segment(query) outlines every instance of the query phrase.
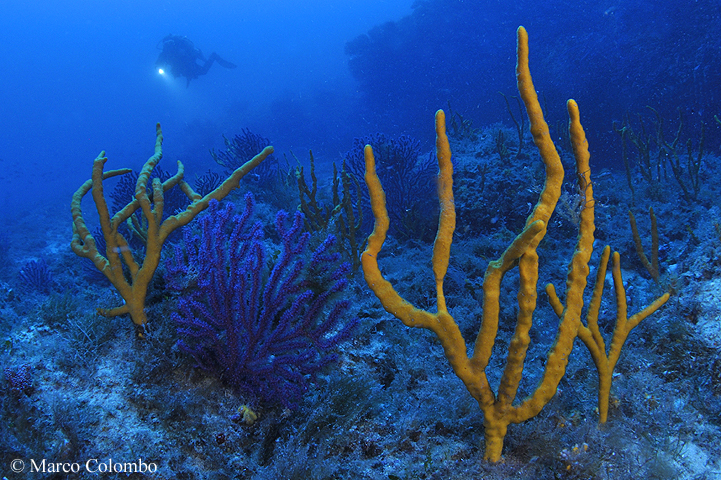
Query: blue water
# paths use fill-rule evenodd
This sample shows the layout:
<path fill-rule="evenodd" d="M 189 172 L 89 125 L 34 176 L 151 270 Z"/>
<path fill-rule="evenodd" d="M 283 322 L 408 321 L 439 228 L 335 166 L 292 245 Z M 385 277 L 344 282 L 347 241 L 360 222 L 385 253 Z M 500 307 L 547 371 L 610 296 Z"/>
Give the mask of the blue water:
<path fill-rule="evenodd" d="M 190 172 L 206 167 L 208 149 L 222 146 L 222 137 L 249 128 L 270 139 L 281 151 L 314 149 L 321 162 L 335 160 L 349 148 L 352 138 L 376 132 L 413 134 L 430 147 L 428 128 L 432 112 L 449 104 L 478 125 L 510 120 L 498 92 L 514 95 L 514 29 L 522 23 L 530 30 L 532 70 L 548 107 L 549 123 L 566 120 L 562 104 L 569 96 L 578 99 L 591 139 L 607 164 L 618 164 L 618 143 L 610 122 L 651 105 L 673 120 L 681 108 L 691 129 L 719 113 L 719 73 L 715 66 L 720 5 L 713 2 L 606 2 L 552 2 L 537 7 L 534 2 L 417 2 L 406 1 L 212 2 L 111 1 L 7 1 L 0 6 L 0 109 L 0 145 L 2 209 L 34 201 L 62 201 L 88 175 L 90 162 L 100 150 L 107 150 L 111 166 L 136 165 L 147 157 L 155 122 L 160 121 L 166 134 L 166 154 L 185 161 Z M 214 64 L 208 74 L 186 85 L 184 80 L 161 76 L 154 68 L 158 42 L 170 33 L 188 36 L 206 55 L 213 51 L 239 66 L 231 71 Z M 345 46 L 362 43 L 367 32 L 373 42 L 351 58 Z"/>

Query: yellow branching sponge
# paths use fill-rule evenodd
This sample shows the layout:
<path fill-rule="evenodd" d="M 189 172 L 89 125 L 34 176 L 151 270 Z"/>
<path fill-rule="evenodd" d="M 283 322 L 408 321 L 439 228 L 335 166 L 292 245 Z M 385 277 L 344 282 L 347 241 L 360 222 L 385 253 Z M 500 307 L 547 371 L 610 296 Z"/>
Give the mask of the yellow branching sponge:
<path fill-rule="evenodd" d="M 111 218 L 103 190 L 103 180 L 128 173 L 132 169 L 122 169 L 102 172 L 107 159 L 103 150 L 94 161 L 91 179 L 85 182 L 73 195 L 71 205 L 73 224 L 72 250 L 79 256 L 90 259 L 99 271 L 104 274 L 118 291 L 125 302 L 122 306 L 109 309 L 97 309 L 100 314 L 109 317 L 128 313 L 135 325 L 141 327 L 146 324 L 145 301 L 148 286 L 159 264 L 162 246 L 172 231 L 187 224 L 209 205 L 211 199 L 221 200 L 237 187 L 241 178 L 273 152 L 273 147 L 269 146 L 236 170 L 213 191 L 204 196 L 197 193 L 184 179 L 184 165 L 177 161 L 178 170 L 175 175 L 163 182 L 156 178 L 152 182 L 152 197 L 148 195 L 148 184 L 152 171 L 161 159 L 163 137 L 160 124 L 156 124 L 155 152 L 143 166 L 136 183 L 134 198 Z M 147 231 L 143 231 L 146 249 L 142 264 L 138 264 L 126 238 L 117 230 L 119 226 L 129 219 L 140 208 L 147 223 Z M 90 191 L 99 216 L 102 233 L 106 243 L 106 252 L 99 252 L 95 241 L 84 220 L 81 205 L 82 199 Z M 164 193 L 175 186 L 179 187 L 191 202 L 186 209 L 163 220 Z M 129 278 L 124 277 L 123 262 L 128 270 Z M 130 229 L 138 230 L 136 226 L 130 224 Z"/>
<path fill-rule="evenodd" d="M 524 27 L 518 27 L 517 75 L 518 87 L 529 116 L 533 138 L 545 166 L 545 183 L 538 202 L 520 233 L 498 260 L 489 263 L 484 279 L 482 319 L 472 356 L 468 356 L 466 344 L 456 323 L 447 310 L 443 288 L 455 224 L 451 154 L 446 132 L 444 111 L 438 110 L 435 120 L 437 157 L 439 165 L 438 188 L 440 207 L 440 220 L 433 250 L 432 262 L 437 294 L 437 314 L 418 309 L 402 298 L 380 272 L 377 259 L 389 227 L 384 191 L 375 170 L 375 161 L 371 146 L 365 146 L 366 176 L 375 222 L 374 229 L 362 258 L 365 279 L 386 310 L 408 326 L 429 329 L 437 335 L 454 372 L 463 382 L 484 413 L 485 441 L 485 459 L 497 463 L 501 458 L 503 442 L 509 424 L 522 422 L 536 416 L 555 394 L 565 371 L 575 338 L 581 329 L 599 370 L 600 398 L 606 407 L 599 407 L 604 421 L 613 370 L 625 338 L 633 327 L 665 303 L 667 294 L 627 321 L 625 300 L 616 253 L 613 271 L 619 270 L 616 289 L 619 314 L 610 353 L 606 355 L 597 322 L 606 264 L 602 261 L 603 274 L 597 280 L 586 328 L 582 321 L 583 293 L 586 286 L 594 236 L 594 202 L 590 175 L 588 146 L 580 121 L 576 102 L 569 99 L 570 133 L 573 144 L 579 186 L 585 195 L 576 248 L 569 265 L 566 283 L 565 305 L 550 287 L 552 305 L 560 319 L 555 342 L 548 354 L 541 382 L 530 397 L 516 400 L 530 338 L 529 334 L 537 301 L 538 265 L 537 247 L 545 235 L 549 219 L 560 196 L 564 173 L 560 158 L 552 141 L 532 82 L 528 64 L 528 38 Z M 492 391 L 485 370 L 489 364 L 499 325 L 501 283 L 505 274 L 517 266 L 519 270 L 518 314 L 515 331 L 509 346 L 506 363 L 497 392 Z"/>

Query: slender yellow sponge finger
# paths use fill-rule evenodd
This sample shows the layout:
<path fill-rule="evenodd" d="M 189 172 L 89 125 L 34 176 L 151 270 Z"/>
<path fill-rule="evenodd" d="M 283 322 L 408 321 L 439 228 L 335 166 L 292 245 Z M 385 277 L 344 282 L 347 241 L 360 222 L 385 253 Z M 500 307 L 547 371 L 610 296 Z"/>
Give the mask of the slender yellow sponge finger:
<path fill-rule="evenodd" d="M 550 136 L 548 126 L 544 119 L 543 113 L 531 76 L 529 66 L 529 58 L 528 35 L 524 27 L 520 26 L 517 31 L 517 64 L 516 68 L 517 84 L 520 96 L 526 108 L 530 124 L 530 129 L 534 142 L 545 165 L 546 175 L 544 186 L 538 202 L 526 224 L 536 220 L 542 220 L 547 224 L 560 196 L 564 173 L 560 157 Z M 538 239 L 539 243 L 543 236 Z"/>
<path fill-rule="evenodd" d="M 215 200 L 219 201 L 223 199 L 235 189 L 239 187 L 240 180 L 249 172 L 265 160 L 270 155 L 274 152 L 273 146 L 267 146 L 258 154 L 237 169 L 217 187 L 212 191 L 202 197 L 197 194 L 186 183 L 186 188 L 182 190 L 187 194 L 191 201 L 184 211 L 180 212 L 165 219 L 160 227 L 159 236 L 160 241 L 164 242 L 167 238 L 174 230 L 187 224 L 194 219 L 197 215 L 208 207 L 211 200 Z"/>
<path fill-rule="evenodd" d="M 546 293 L 549 298 L 549 303 L 556 314 L 560 319 L 563 312 L 564 306 L 557 294 L 554 285 L 550 283 L 548 283 L 545 288 Z"/>
<path fill-rule="evenodd" d="M 631 229 L 636 248 L 637 253 L 641 262 L 657 284 L 660 280 L 660 272 L 658 256 L 659 246 L 659 242 L 657 220 L 652 207 L 649 207 L 649 214 L 651 222 L 652 244 L 651 251 L 652 259 L 650 262 L 645 253 L 637 226 L 636 220 L 634 215 L 630 209 L 628 210 Z"/>
<path fill-rule="evenodd" d="M 588 311 L 586 317 L 586 326 L 582 324 L 579 328 L 579 336 L 591 350 L 593 345 L 600 352 L 605 356 L 606 349 L 605 342 L 600 332 L 598 324 L 598 320 L 604 288 L 608 263 L 611 253 L 611 248 L 607 245 L 602 252 L 601 259 L 596 274 L 596 279 L 591 300 L 589 304 Z M 585 338 L 586 333 L 590 334 L 590 338 Z M 593 350 L 591 354 L 595 356 Z"/>
<path fill-rule="evenodd" d="M 654 313 L 668 301 L 671 295 L 671 294 L 667 292 L 662 295 L 655 300 L 650 304 L 640 311 L 632 316 L 628 321 L 630 328 L 631 329 L 638 325 L 642 320 Z"/>
<path fill-rule="evenodd" d="M 375 161 L 371 145 L 366 145 L 364 149 L 365 167 L 365 180 L 369 190 L 372 211 L 375 219 L 374 228 L 368 239 L 366 249 L 363 253 L 361 261 L 365 279 L 368 285 L 379 299 L 386 310 L 401 320 L 406 326 L 423 327 L 428 327 L 433 321 L 432 315 L 427 312 L 417 309 L 402 298 L 382 275 L 379 268 L 377 258 L 386 237 L 390 222 L 386 206 L 385 193 L 376 172 Z"/>
<path fill-rule="evenodd" d="M 569 133 L 576 162 L 576 171 L 579 189 L 584 194 L 584 200 L 580 215 L 579 230 L 576 248 L 571 260 L 566 283 L 566 309 L 572 309 L 570 320 L 580 326 L 580 319 L 584 302 L 583 295 L 590 270 L 588 266 L 593 248 L 595 226 L 594 222 L 595 212 L 595 205 L 590 174 L 588 143 L 580 121 L 578 106 L 575 101 L 571 99 L 567 103 L 569 118 Z"/>
<path fill-rule="evenodd" d="M 449 262 L 451 245 L 455 228 L 456 219 L 453 192 L 453 166 L 451 160 L 451 151 L 446 133 L 445 114 L 442 110 L 437 110 L 435 117 L 436 141 L 437 158 L 439 166 L 438 183 L 438 193 L 440 206 L 439 225 L 433 248 L 432 261 L 437 293 L 437 307 L 439 312 L 447 311 L 443 288 L 443 281 L 446 274 Z"/>
<path fill-rule="evenodd" d="M 93 180 L 91 179 L 83 183 L 79 189 L 73 194 L 71 202 L 71 211 L 74 233 L 71 245 L 73 252 L 82 257 L 88 258 L 92 260 L 97 251 L 95 240 L 86 225 L 82 213 L 82 209 L 81 205 L 82 199 L 93 188 Z M 119 169 L 106 172 L 102 175 L 102 180 L 129 173 L 133 170 L 130 169 Z M 99 154 L 98 159 L 105 159 L 104 151 Z"/>

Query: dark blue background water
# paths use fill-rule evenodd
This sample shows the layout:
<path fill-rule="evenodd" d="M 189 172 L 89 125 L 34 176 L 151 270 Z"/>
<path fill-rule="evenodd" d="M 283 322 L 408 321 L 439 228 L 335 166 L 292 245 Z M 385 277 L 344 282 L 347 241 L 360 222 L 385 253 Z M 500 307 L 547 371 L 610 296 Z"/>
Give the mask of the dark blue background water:
<path fill-rule="evenodd" d="M 281 153 L 292 149 L 302 159 L 311 147 L 322 163 L 337 160 L 351 145 L 352 138 L 374 132 L 410 133 L 430 147 L 433 138 L 432 113 L 448 104 L 479 126 L 499 121 L 511 124 L 499 91 L 514 96 L 515 28 L 522 23 L 529 29 L 532 73 L 548 107 L 549 123 L 565 120 L 564 101 L 571 96 L 578 99 L 597 166 L 618 165 L 620 143 L 610 124 L 628 112 L 644 112 L 645 104 L 658 108 L 672 126 L 682 110 L 690 133 L 707 122 L 708 147 L 717 149 L 719 134 L 712 115 L 719 113 L 719 3 L 710 1 L 627 1 L 585 2 L 417 1 L 363 1 L 359 0 L 298 2 L 164 1 L 4 1 L 0 7 L 0 186 L 2 193 L 0 209 L 13 215 L 39 204 L 65 211 L 71 194 L 89 176 L 92 159 L 104 148 L 110 158 L 107 168 L 139 168 L 152 151 L 155 121 L 161 122 L 166 137 L 164 166 L 171 170 L 174 160 L 183 160 L 191 175 L 213 166 L 207 150 L 222 147 L 222 135 L 233 135 L 245 127 L 272 140 Z M 207 55 L 213 51 L 240 66 L 232 71 L 216 66 L 186 89 L 185 79 L 160 76 L 154 68 L 158 42 L 169 33 L 186 35 Z"/>

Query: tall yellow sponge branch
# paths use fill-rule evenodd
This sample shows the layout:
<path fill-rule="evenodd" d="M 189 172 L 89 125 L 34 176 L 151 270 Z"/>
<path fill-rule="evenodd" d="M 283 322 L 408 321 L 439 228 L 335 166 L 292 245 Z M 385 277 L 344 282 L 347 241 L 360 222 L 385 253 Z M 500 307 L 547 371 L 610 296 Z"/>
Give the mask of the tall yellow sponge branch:
<path fill-rule="evenodd" d="M 539 259 L 537 248 L 544 236 L 560 196 L 564 173 L 560 158 L 549 134 L 528 68 L 528 37 L 524 27 L 518 27 L 517 76 L 518 88 L 529 115 L 532 136 L 545 167 L 544 188 L 523 229 L 498 259 L 489 263 L 484 277 L 482 316 L 472 355 L 468 356 L 465 341 L 456 322 L 447 310 L 443 281 L 447 271 L 455 224 L 451 154 L 445 127 L 445 114 L 440 109 L 435 116 L 437 157 L 439 162 L 438 189 L 440 208 L 439 226 L 433 249 L 432 263 L 437 295 L 437 313 L 416 308 L 398 294 L 379 269 L 378 258 L 389 227 L 384 191 L 376 172 L 372 148 L 367 145 L 364 150 L 366 165 L 365 179 L 369 189 L 375 225 L 361 260 L 366 281 L 385 309 L 408 326 L 431 330 L 438 337 L 450 365 L 484 413 L 485 459 L 495 463 L 501 459 L 504 438 L 509 424 L 523 422 L 537 415 L 553 397 L 565 372 L 575 339 L 581 329 L 584 335 L 598 339 L 597 316 L 603 284 L 597 280 L 589 313 L 595 311 L 596 318 L 590 313 L 585 327 L 581 320 L 584 303 L 583 295 L 587 280 L 594 238 L 594 203 L 590 172 L 588 146 L 575 100 L 569 100 L 567 105 L 570 121 L 569 130 L 575 156 L 578 185 L 585 197 L 575 251 L 569 264 L 566 280 L 565 304 L 558 298 L 552 286 L 547 287 L 553 308 L 560 318 L 554 344 L 548 353 L 542 379 L 530 397 L 518 400 L 517 395 L 523 372 L 537 300 Z M 516 327 L 508 348 L 505 366 L 496 392 L 490 387 L 486 371 L 490 361 L 499 328 L 501 283 L 505 275 L 517 266 L 519 275 Z M 611 372 L 627 334 L 640 320 L 657 309 L 665 301 L 663 297 L 628 321 L 618 321 L 619 335 L 615 334 L 607 362 L 596 361 L 599 366 Z M 616 288 L 620 319 L 625 319 L 626 300 Z"/>

